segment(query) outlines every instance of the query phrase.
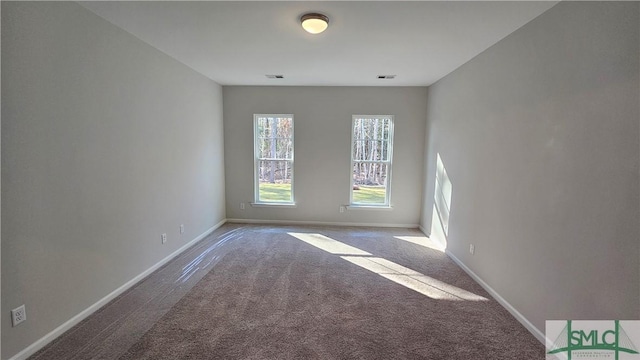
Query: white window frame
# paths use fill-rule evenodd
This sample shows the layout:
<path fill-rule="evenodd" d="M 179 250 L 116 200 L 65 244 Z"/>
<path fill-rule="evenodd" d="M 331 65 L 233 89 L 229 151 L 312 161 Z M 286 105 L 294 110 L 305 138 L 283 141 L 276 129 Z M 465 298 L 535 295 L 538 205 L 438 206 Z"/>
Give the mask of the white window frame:
<path fill-rule="evenodd" d="M 394 128 L 395 121 L 393 115 L 353 115 L 351 125 L 350 168 L 350 190 L 349 209 L 391 209 L 391 179 L 392 173 Z M 388 150 L 388 160 L 361 161 L 354 161 L 354 150 L 355 142 L 354 135 L 354 130 L 356 119 L 390 119 Z M 380 204 L 370 203 L 355 203 L 353 199 L 353 189 L 354 185 L 353 170 L 355 162 L 368 162 L 384 164 L 387 166 L 387 175 L 385 181 L 385 202 Z"/>
<path fill-rule="evenodd" d="M 295 207 L 294 186 L 294 179 L 295 175 L 294 166 L 294 151 L 295 153 L 294 129 L 295 123 L 293 114 L 254 114 L 253 124 L 254 142 L 254 201 L 250 204 L 257 207 L 268 206 Z M 279 161 L 291 161 L 291 201 L 268 201 L 260 200 L 259 185 L 260 185 L 259 168 L 260 161 L 269 160 L 268 158 L 261 158 L 259 152 L 258 123 L 259 118 L 291 118 L 291 140 L 292 144 L 291 153 L 291 159 L 276 159 Z"/>

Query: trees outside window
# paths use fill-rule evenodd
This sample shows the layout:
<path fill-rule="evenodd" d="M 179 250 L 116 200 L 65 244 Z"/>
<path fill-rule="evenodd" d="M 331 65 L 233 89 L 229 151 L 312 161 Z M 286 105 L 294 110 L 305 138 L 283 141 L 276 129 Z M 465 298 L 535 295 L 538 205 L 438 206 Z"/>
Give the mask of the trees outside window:
<path fill-rule="evenodd" d="M 352 172 L 351 205 L 370 206 L 390 206 L 390 181 L 392 162 L 393 140 L 393 116 L 387 115 L 382 116 L 354 115 L 352 123 L 352 140 L 351 163 Z"/>
<path fill-rule="evenodd" d="M 263 114 L 255 114 L 254 119 L 254 126 L 255 198 L 255 203 L 293 203 L 293 161 L 294 147 L 293 134 L 293 115 Z"/>

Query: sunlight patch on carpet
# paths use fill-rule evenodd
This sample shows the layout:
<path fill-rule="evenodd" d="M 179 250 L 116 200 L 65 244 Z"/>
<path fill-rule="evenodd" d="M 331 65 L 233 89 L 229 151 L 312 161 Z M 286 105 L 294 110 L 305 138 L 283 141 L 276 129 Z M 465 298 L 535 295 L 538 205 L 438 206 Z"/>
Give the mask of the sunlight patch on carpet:
<path fill-rule="evenodd" d="M 488 299 L 451 285 L 415 271 L 383 258 L 374 257 L 341 256 L 341 258 L 415 291 L 434 299 L 451 300 L 487 301 Z"/>
<path fill-rule="evenodd" d="M 370 253 L 320 234 L 314 233 L 287 233 L 290 235 L 308 244 L 335 255 L 340 255 L 340 258 L 377 274 L 385 278 L 431 298 L 436 299 L 457 301 L 461 300 L 472 301 L 488 301 L 488 299 L 465 290 L 428 276 L 383 258 L 375 257 Z M 395 236 L 401 240 L 417 238 L 423 237 Z M 434 247 L 438 244 L 433 243 Z"/>
<path fill-rule="evenodd" d="M 394 238 L 408 242 L 425 247 L 442 252 L 446 251 L 445 250 L 445 246 L 437 242 L 432 240 L 425 236 L 394 236 Z"/>
<path fill-rule="evenodd" d="M 320 234 L 314 233 L 287 233 L 296 238 L 320 249 L 328 252 L 332 254 L 349 255 L 373 255 L 367 252 L 335 240 Z"/>

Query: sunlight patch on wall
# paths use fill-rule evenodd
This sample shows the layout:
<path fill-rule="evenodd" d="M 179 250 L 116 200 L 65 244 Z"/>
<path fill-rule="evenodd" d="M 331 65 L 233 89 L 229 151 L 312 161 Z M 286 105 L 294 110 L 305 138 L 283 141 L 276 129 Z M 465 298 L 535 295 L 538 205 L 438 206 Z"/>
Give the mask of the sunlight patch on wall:
<path fill-rule="evenodd" d="M 447 243 L 447 237 L 441 223 L 436 206 L 433 206 L 432 214 L 430 235 L 430 239 L 435 243 L 439 244 L 446 249 Z"/>
<path fill-rule="evenodd" d="M 439 153 L 437 153 L 434 200 L 434 204 L 432 214 L 430 235 L 432 240 L 443 245 L 446 249 L 449 226 L 451 204 L 452 192 L 452 185 Z"/>
<path fill-rule="evenodd" d="M 436 207 L 440 216 L 445 234 L 448 235 L 450 210 L 452 193 L 452 185 L 439 153 L 437 155 L 435 190 L 434 198 Z"/>

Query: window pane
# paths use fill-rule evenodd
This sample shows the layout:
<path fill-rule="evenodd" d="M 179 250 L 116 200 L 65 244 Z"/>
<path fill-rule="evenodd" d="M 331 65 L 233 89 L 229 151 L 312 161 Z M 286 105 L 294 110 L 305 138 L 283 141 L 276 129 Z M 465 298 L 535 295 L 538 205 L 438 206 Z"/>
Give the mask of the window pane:
<path fill-rule="evenodd" d="M 375 141 L 367 140 L 358 140 L 354 142 L 352 157 L 353 161 L 361 161 L 365 160 L 372 161 L 389 161 L 389 145 L 388 141 L 379 140 Z"/>
<path fill-rule="evenodd" d="M 386 200 L 387 186 L 387 172 L 388 168 L 387 164 L 381 163 L 370 163 L 354 162 L 353 173 L 354 182 L 352 203 L 367 204 L 385 204 Z"/>
<path fill-rule="evenodd" d="M 256 117 L 257 124 L 256 128 L 257 132 L 256 135 L 261 138 L 291 138 L 293 134 L 292 118 L 282 117 Z"/>
<path fill-rule="evenodd" d="M 292 202 L 292 190 L 291 183 L 283 184 L 259 183 L 259 201 L 264 202 Z"/>
<path fill-rule="evenodd" d="M 254 119 L 254 154 L 256 163 L 255 174 L 256 188 L 255 201 L 264 203 L 279 202 L 293 202 L 292 184 L 293 180 L 293 115 L 259 115 L 255 114 Z"/>
<path fill-rule="evenodd" d="M 261 159 L 267 158 L 268 159 L 285 159 L 289 160 L 293 159 L 293 143 L 292 139 L 288 138 L 279 138 L 275 139 L 269 138 L 262 138 L 258 140 L 258 157 Z"/>
<path fill-rule="evenodd" d="M 271 123 L 270 132 L 266 135 L 275 138 L 291 138 L 293 134 L 292 133 L 292 118 L 284 118 L 280 117 L 278 118 L 272 118 Z"/>
<path fill-rule="evenodd" d="M 377 205 L 389 205 L 388 186 L 388 175 L 391 171 L 393 116 L 354 116 L 352 132 L 352 152 L 351 152 L 353 171 L 352 203 L 356 204 Z"/>
<path fill-rule="evenodd" d="M 373 117 L 371 118 L 355 118 L 353 124 L 354 124 L 353 139 L 356 140 L 389 140 L 391 131 L 391 118 L 377 118 Z"/>
<path fill-rule="evenodd" d="M 386 163 L 376 162 L 354 162 L 353 172 L 354 184 L 357 185 L 378 186 L 386 184 L 387 172 L 388 167 Z"/>
<path fill-rule="evenodd" d="M 257 200 L 265 202 L 274 202 L 283 201 L 288 202 L 292 201 L 292 194 L 291 187 L 293 175 L 292 161 L 259 161 L 258 166 L 259 195 Z"/>

